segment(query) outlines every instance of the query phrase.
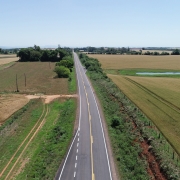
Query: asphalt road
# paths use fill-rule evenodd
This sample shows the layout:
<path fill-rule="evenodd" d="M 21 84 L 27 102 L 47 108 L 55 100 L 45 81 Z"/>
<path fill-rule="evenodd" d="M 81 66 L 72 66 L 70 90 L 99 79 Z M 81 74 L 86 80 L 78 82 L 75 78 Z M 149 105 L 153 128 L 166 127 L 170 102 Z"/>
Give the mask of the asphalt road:
<path fill-rule="evenodd" d="M 111 174 L 111 170 L 109 162 L 108 155 L 101 119 L 95 97 L 92 89 L 85 73 L 86 70 L 83 68 L 76 53 L 74 53 L 74 57 L 75 65 L 77 76 L 79 92 L 80 107 L 79 118 L 79 126 L 76 134 L 71 145 L 68 153 L 63 165 L 60 170 L 56 180 L 112 180 Z"/>

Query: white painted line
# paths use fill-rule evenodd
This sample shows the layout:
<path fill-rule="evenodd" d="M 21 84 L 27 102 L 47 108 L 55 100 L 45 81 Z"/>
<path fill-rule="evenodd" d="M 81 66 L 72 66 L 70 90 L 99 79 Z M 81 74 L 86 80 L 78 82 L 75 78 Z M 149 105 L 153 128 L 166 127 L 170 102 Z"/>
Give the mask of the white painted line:
<path fill-rule="evenodd" d="M 70 147 L 67 155 L 62 168 L 60 175 L 58 180 L 60 180 L 63 172 L 64 170 L 64 168 L 66 164 L 67 160 L 71 150 L 75 140 L 78 133 L 79 130 L 80 132 L 80 127 L 81 123 L 80 125 L 81 121 L 81 92 L 79 84 L 79 78 L 77 77 L 78 75 L 78 73 L 76 73 L 77 76 L 76 77 L 78 84 L 77 82 L 78 86 L 79 98 L 80 105 L 79 118 L 79 123 L 78 130 L 74 138 Z M 76 60 L 75 63 L 77 64 Z M 75 68 L 77 69 L 76 65 Z"/>
<path fill-rule="evenodd" d="M 79 142 L 79 137 L 78 140 Z"/>
<path fill-rule="evenodd" d="M 94 95 L 92 88 L 88 79 L 86 75 L 84 73 L 86 80 L 87 78 L 87 81 L 89 85 L 94 99 L 98 113 L 100 121 L 101 128 L 103 136 L 105 148 L 107 158 L 109 170 L 110 178 L 110 180 L 112 180 L 111 169 L 110 167 L 108 154 L 107 150 L 106 143 L 104 135 L 104 131 L 102 126 L 102 122 L 99 111 L 95 96 Z M 81 62 L 80 65 L 82 66 Z"/>
<path fill-rule="evenodd" d="M 77 165 L 77 164 L 76 162 L 75 165 L 75 169 Z"/>
<path fill-rule="evenodd" d="M 79 143 L 77 143 L 77 148 L 79 145 Z"/>
<path fill-rule="evenodd" d="M 76 159 L 77 161 L 77 157 L 76 155 Z"/>
<path fill-rule="evenodd" d="M 77 148 L 77 152 L 78 154 L 78 150 Z"/>
<path fill-rule="evenodd" d="M 76 175 L 76 172 L 74 172 L 74 179 Z"/>

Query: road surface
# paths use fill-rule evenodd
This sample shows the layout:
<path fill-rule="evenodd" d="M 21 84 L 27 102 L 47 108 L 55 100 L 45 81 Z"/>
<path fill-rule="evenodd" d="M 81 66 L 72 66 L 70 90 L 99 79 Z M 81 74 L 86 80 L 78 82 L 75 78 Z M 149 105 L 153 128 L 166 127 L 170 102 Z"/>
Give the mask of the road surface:
<path fill-rule="evenodd" d="M 109 162 L 108 155 L 101 119 L 95 97 L 92 89 L 85 73 L 85 70 L 81 64 L 78 57 L 76 53 L 74 53 L 74 57 L 75 65 L 77 76 L 79 92 L 80 107 L 79 118 L 79 126 L 76 134 L 71 145 L 66 158 L 62 167 L 59 173 L 55 180 L 112 180 L 111 174 L 111 170 Z"/>

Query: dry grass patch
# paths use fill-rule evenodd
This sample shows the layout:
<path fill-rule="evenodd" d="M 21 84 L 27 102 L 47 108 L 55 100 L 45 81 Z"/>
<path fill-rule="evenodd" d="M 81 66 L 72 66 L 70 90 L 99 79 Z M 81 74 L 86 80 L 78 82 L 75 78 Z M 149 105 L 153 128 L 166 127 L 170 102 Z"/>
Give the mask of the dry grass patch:
<path fill-rule="evenodd" d="M 18 88 L 21 94 L 22 93 L 27 93 L 32 94 L 36 93 L 49 94 L 68 94 L 68 79 L 66 78 L 55 78 L 56 74 L 53 70 L 55 65 L 55 63 L 50 63 L 50 68 L 49 66 L 49 62 L 17 62 L 16 64 L 9 68 L 0 71 L 0 92 L 12 92 L 16 91 L 16 75 L 17 73 L 18 81 Z M 25 78 L 24 73 L 26 76 L 26 87 L 25 84 Z"/>
<path fill-rule="evenodd" d="M 108 75 L 119 88 L 148 116 L 156 125 L 159 129 L 173 146 L 180 155 L 180 143 L 179 145 L 180 139 L 180 104 L 179 100 L 180 96 L 180 79 L 167 78 L 135 77 L 122 76 L 112 75 Z"/>
<path fill-rule="evenodd" d="M 28 97 L 27 99 L 24 95 L 10 94 L 1 94 L 0 97 L 0 125 L 9 117 L 15 112 L 21 108 L 26 104 L 29 102 Z"/>
<path fill-rule="evenodd" d="M 7 64 L 11 62 L 14 62 L 20 59 L 16 57 L 12 57 L 14 58 L 0 58 L 0 65 Z"/>
<path fill-rule="evenodd" d="M 102 65 L 102 68 L 105 69 L 132 69 L 136 68 L 141 69 L 139 68 L 146 69 L 155 69 L 180 70 L 180 56 L 176 55 L 170 56 L 156 56 L 138 55 L 94 55 L 90 54 L 87 56 L 98 59 Z"/>

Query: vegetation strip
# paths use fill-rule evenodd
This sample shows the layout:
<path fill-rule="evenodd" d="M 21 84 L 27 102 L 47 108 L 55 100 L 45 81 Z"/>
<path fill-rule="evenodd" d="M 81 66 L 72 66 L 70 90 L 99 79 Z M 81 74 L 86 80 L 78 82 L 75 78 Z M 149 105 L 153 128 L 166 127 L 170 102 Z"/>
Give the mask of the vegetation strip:
<path fill-rule="evenodd" d="M 43 111 L 40 117 L 37 121 L 36 123 L 28 134 L 23 141 L 19 146 L 11 158 L 8 163 L 5 167 L 1 173 L 0 177 L 1 177 L 8 167 L 19 151 L 21 151 L 21 147 L 25 146 L 25 148 L 30 141 L 31 140 L 35 130 L 37 130 L 38 126 L 39 126 L 44 115 L 45 110 L 45 106 L 43 109 Z M 24 152 L 24 147 L 23 150 Z M 29 138 L 30 136 L 30 140 Z M 11 169 L 12 171 L 12 168 Z"/>
<path fill-rule="evenodd" d="M 121 173 L 124 179 L 148 179 L 147 173 L 149 173 L 148 168 L 152 168 L 153 174 L 148 175 L 158 179 L 164 178 L 167 179 L 179 179 L 180 175 L 180 171 L 179 164 L 168 149 L 169 146 L 167 142 L 155 127 L 151 121 L 129 100 L 125 96 L 117 87 L 106 75 L 102 70 L 98 61 L 81 54 L 80 58 L 82 62 L 88 70 L 88 73 L 99 95 L 104 108 L 104 110 L 108 126 L 111 140 L 115 156 L 116 156 L 118 166 Z M 151 162 L 149 158 L 142 155 L 143 150 L 141 146 L 144 141 L 148 146 L 148 153 L 155 158 L 158 169 L 154 169 L 154 166 L 151 166 Z M 155 171 L 159 169 L 159 172 Z"/>
<path fill-rule="evenodd" d="M 42 179 L 53 179 L 58 168 L 65 154 L 73 135 L 73 127 L 75 118 L 76 108 L 76 103 L 74 99 L 71 99 L 59 102 L 58 100 L 50 104 L 50 112 L 46 118 L 46 122 L 38 134 L 33 146 L 37 146 L 32 153 L 31 158 L 28 163 L 25 167 L 23 171 L 17 176 L 17 179 L 35 179 L 33 178 Z M 38 146 L 36 145 L 38 142 Z"/>
<path fill-rule="evenodd" d="M 25 146 L 15 162 L 5 178 L 5 180 L 7 180 L 10 175 L 12 172 L 15 166 L 16 166 L 23 154 L 26 150 L 29 145 L 35 136 L 38 132 L 39 130 L 42 126 L 48 113 L 48 106 L 47 104 L 45 109 L 44 109 L 42 114 L 39 120 L 38 121 L 41 119 L 42 118 L 41 122 L 38 125 L 36 123 L 35 127 L 36 128 L 34 133 L 31 134 L 31 131 L 30 134 L 27 136 L 31 135 L 31 137 Z M 38 123 L 40 122 L 36 122 Z M 37 125 L 37 128 L 36 126 Z M 34 128 L 33 129 L 34 131 Z"/>

